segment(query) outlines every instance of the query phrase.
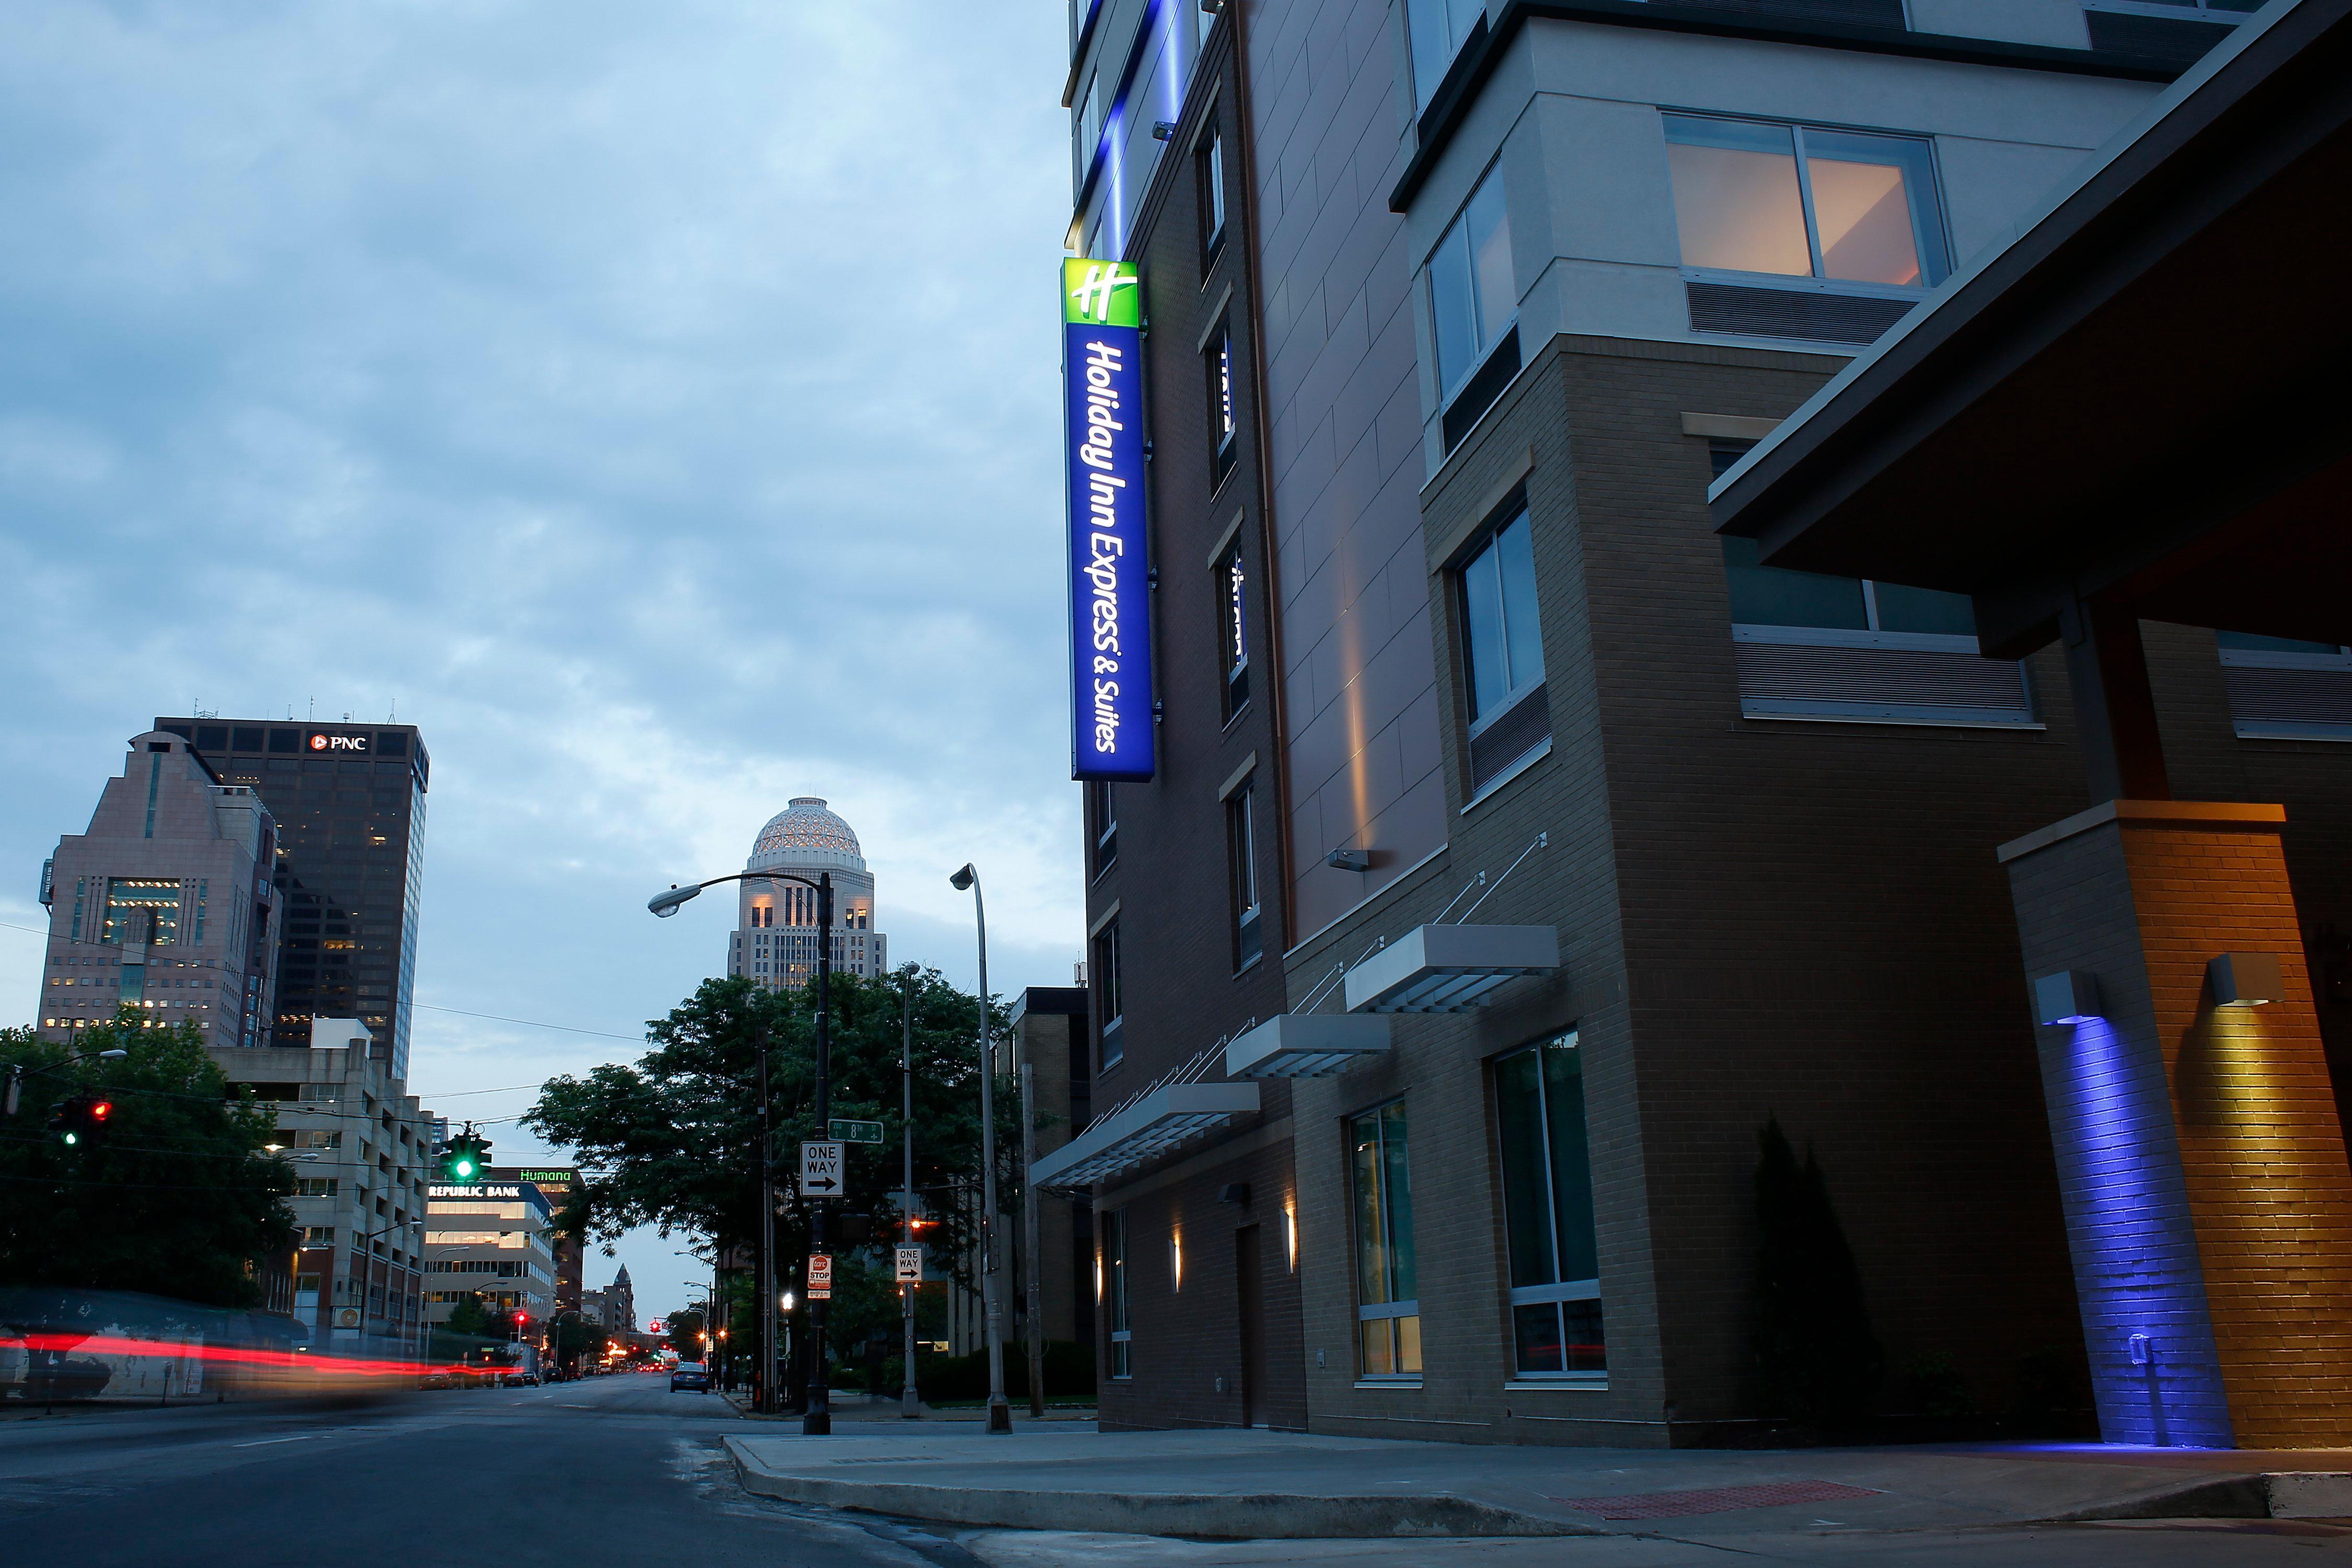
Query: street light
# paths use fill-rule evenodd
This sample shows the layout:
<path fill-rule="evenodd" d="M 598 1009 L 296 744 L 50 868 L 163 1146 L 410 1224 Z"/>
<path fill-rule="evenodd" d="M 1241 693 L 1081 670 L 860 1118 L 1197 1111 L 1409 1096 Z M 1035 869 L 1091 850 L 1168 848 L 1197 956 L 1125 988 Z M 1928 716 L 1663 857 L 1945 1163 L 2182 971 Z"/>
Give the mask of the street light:
<path fill-rule="evenodd" d="M 985 937 L 984 898 L 975 867 L 970 862 L 950 877 L 951 888 L 974 892 L 978 947 L 983 1198 L 982 1223 L 983 1309 L 990 1382 L 987 1430 L 992 1434 L 1012 1432 L 1012 1421 L 1004 1390 L 996 1232 L 997 1194 L 992 1099 L 992 1076 Z M 1040 1369 L 1031 1368 L 1033 1378 Z"/>
<path fill-rule="evenodd" d="M 46 1075 L 51 1068 L 29 1068 L 22 1063 L 12 1066 L 5 1091 L 0 1091 L 0 1114 L 14 1116 L 19 1108 L 22 1080 L 29 1074 Z M 126 1048 L 111 1047 L 93 1053 L 87 1052 L 67 1057 L 56 1065 L 59 1067 L 86 1059 L 119 1060 L 127 1058 L 129 1053 Z"/>
<path fill-rule="evenodd" d="M 818 892 L 819 942 L 815 1016 L 815 1123 L 821 1133 L 829 1131 L 830 1088 L 829 998 L 834 900 L 830 872 L 821 872 L 815 880 L 784 871 L 745 871 L 671 888 L 647 900 L 648 910 L 658 918 L 667 918 L 707 888 L 732 880 L 793 881 Z M 776 1271 L 774 1255 L 774 1189 L 767 1032 L 764 1024 L 755 1024 L 759 1083 L 761 1204 L 760 1228 L 760 1363 L 754 1382 L 754 1409 L 761 1414 L 776 1414 L 775 1367 Z M 827 1435 L 831 1431 L 828 1383 L 824 1358 L 828 1300 L 817 1298 L 809 1302 L 811 1356 L 807 1406 L 803 1417 L 803 1435 Z M 811 1210 L 811 1251 L 821 1256 L 828 1249 L 830 1211 L 825 1196 L 803 1194 Z"/>

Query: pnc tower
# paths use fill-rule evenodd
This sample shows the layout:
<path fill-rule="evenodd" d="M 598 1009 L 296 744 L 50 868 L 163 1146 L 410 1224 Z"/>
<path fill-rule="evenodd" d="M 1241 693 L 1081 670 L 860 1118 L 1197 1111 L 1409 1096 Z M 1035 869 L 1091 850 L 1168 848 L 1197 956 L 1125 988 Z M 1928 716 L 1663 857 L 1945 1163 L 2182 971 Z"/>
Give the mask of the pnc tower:
<path fill-rule="evenodd" d="M 154 729 L 183 738 L 225 784 L 251 788 L 278 823 L 273 879 L 278 909 L 278 996 L 273 1037 L 257 1043 L 308 1048 L 314 1017 L 358 1018 L 369 1028 L 372 1055 L 396 1079 L 407 1078 L 415 945 L 429 757 L 415 726 L 194 718 L 157 718 Z"/>
<path fill-rule="evenodd" d="M 851 827 L 819 797 L 795 797 L 760 830 L 745 870 L 787 872 L 816 881 L 821 873 L 831 873 L 835 896 L 832 962 L 836 971 L 872 980 L 887 971 L 887 937 L 874 930 L 875 881 Z M 814 975 L 820 934 L 817 890 L 798 881 L 748 877 L 739 884 L 739 922 L 730 938 L 728 972 L 772 987 L 803 985 Z"/>

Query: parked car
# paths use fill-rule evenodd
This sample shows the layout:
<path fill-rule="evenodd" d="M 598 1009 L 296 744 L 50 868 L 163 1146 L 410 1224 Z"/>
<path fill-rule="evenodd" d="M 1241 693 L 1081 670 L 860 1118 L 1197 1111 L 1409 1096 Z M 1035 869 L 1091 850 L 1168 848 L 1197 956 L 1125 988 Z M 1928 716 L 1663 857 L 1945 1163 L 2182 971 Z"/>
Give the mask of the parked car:
<path fill-rule="evenodd" d="M 673 1393 L 682 1388 L 689 1388 L 698 1392 L 709 1392 L 711 1386 L 709 1370 L 704 1363 L 681 1362 L 671 1369 L 669 1387 Z"/>

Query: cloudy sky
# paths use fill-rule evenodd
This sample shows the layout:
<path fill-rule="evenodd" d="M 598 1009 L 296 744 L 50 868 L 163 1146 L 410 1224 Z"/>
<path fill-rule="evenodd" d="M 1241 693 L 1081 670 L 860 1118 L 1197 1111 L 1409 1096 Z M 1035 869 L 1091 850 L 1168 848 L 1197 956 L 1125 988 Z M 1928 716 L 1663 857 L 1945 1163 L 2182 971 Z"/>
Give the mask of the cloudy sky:
<path fill-rule="evenodd" d="M 9 657 L 0 736 L 0 923 L 42 929 L 35 879 L 58 836 L 81 830 L 128 738 L 159 712 L 399 720 L 421 725 L 434 760 L 417 978 L 420 1003 L 630 1036 L 722 963 L 730 900 L 656 924 L 642 900 L 668 881 L 738 868 L 759 826 L 793 794 L 825 795 L 862 837 L 893 953 L 972 981 L 970 906 L 944 877 L 977 858 L 991 899 L 994 989 L 1067 983 L 1081 945 L 1076 788 L 1066 782 L 1053 273 L 1069 210 L 1062 6 L 791 0 L 374 0 L 371 3 L 8 0 L 0 34 L 0 615 Z M 411 1087 L 445 1111 L 510 1117 L 530 1093 L 476 1094 L 635 1054 L 628 1041 L 418 1011 Z M 644 1306 L 670 1309 L 694 1268 L 648 1236 L 623 1247 Z M 33 1016 L 40 940 L 0 929 L 0 1019 Z M 499 1159 L 532 1151 L 510 1125 L 492 1129 Z"/>

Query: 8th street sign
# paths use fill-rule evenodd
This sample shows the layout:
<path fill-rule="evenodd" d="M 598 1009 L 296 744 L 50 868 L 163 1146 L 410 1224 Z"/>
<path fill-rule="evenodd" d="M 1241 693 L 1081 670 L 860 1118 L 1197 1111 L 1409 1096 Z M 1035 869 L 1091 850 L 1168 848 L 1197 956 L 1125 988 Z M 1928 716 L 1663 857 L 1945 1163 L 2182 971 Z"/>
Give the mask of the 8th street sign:
<path fill-rule="evenodd" d="M 879 1144 L 885 1140 L 885 1124 L 878 1121 L 856 1120 L 835 1118 L 829 1120 L 828 1135 L 834 1141 Z"/>
<path fill-rule="evenodd" d="M 799 1184 L 803 1197 L 838 1197 L 844 1193 L 844 1143 L 836 1140 L 810 1140 L 802 1142 Z"/>

